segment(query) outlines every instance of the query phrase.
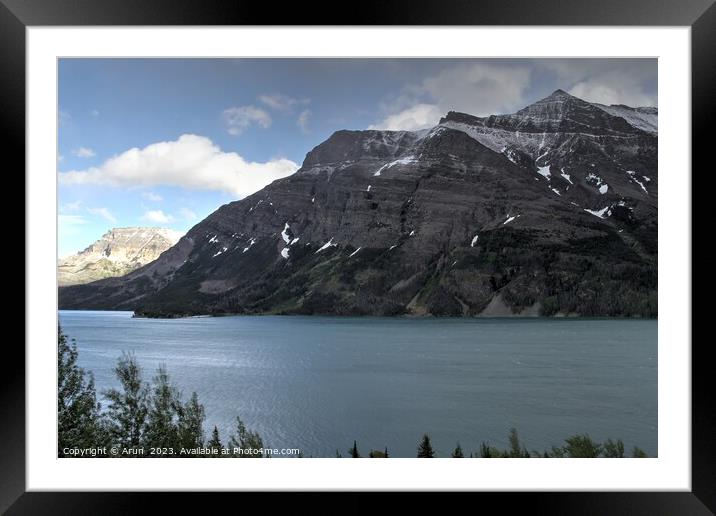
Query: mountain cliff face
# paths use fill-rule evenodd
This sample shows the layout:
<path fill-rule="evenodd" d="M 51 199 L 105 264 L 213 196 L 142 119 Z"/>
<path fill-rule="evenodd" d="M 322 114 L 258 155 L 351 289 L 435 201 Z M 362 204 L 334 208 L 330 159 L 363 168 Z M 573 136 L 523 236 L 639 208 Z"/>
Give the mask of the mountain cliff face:
<path fill-rule="evenodd" d="M 433 129 L 417 132 L 369 131 L 338 131 L 307 154 L 301 170 L 244 199 L 220 207 L 153 262 L 125 276 L 59 290 L 60 308 L 132 309 L 143 315 L 181 315 L 206 313 L 401 314 L 447 316 L 514 315 L 657 316 L 657 136 L 625 118 L 560 91 L 513 114 L 481 117 L 451 111 Z"/>
<path fill-rule="evenodd" d="M 643 107 L 633 108 L 623 105 L 612 105 L 608 106 L 600 104 L 594 104 L 607 112 L 615 116 L 622 117 L 635 127 L 654 134 L 658 133 L 658 111 L 656 107 Z"/>
<path fill-rule="evenodd" d="M 97 241 L 79 253 L 59 260 L 58 267 L 58 282 L 60 286 L 82 284 L 110 277 L 122 276 L 157 259 L 162 253 L 174 245 L 183 234 L 169 229 L 146 227 L 112 228 Z"/>

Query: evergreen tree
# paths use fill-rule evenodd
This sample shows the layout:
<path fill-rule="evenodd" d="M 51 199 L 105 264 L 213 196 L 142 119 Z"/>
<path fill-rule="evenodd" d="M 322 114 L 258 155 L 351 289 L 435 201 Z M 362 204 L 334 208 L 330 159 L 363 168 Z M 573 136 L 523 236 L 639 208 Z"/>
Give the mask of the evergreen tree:
<path fill-rule="evenodd" d="M 451 455 L 452 458 L 464 458 L 464 456 L 463 451 L 458 441 L 455 449 L 453 451 Z"/>
<path fill-rule="evenodd" d="M 219 432 L 217 426 L 215 426 L 212 432 L 211 438 L 207 443 L 207 448 L 217 449 L 217 455 L 211 454 L 209 456 L 216 456 L 216 455 L 220 456 L 223 446 L 220 439 Z"/>
<path fill-rule="evenodd" d="M 546 454 L 546 456 L 554 458 L 564 458 L 566 457 L 566 453 L 565 448 L 558 447 L 552 446 L 552 450 L 551 454 Z"/>
<path fill-rule="evenodd" d="M 264 456 L 261 452 L 254 452 L 263 449 L 263 442 L 258 433 L 247 429 L 243 421 L 237 415 L 237 435 L 232 434 L 229 439 L 228 446 L 234 455 L 240 458 L 260 458 Z M 244 451 L 242 453 L 234 450 L 237 448 Z"/>
<path fill-rule="evenodd" d="M 517 433 L 516 428 L 512 427 L 510 431 L 508 439 L 509 443 L 509 452 L 510 457 L 519 457 L 521 452 L 520 447 L 519 438 Z"/>
<path fill-rule="evenodd" d="M 507 456 L 513 458 L 528 458 L 530 455 L 526 448 L 520 444 L 519 437 L 516 428 L 513 427 L 510 431 L 509 438 L 509 443 L 510 447 L 507 453 Z"/>
<path fill-rule="evenodd" d="M 87 374 L 77 364 L 78 353 L 75 340 L 68 342 L 67 337 L 58 326 L 58 456 L 64 456 L 62 449 L 75 447 L 84 448 L 97 447 L 106 445 L 106 434 L 100 414 L 100 405 L 97 401 L 93 378 L 91 373 Z"/>
<path fill-rule="evenodd" d="M 211 439 L 207 442 L 207 446 L 210 447 L 221 448 L 222 446 L 218 429 L 216 425 L 215 425 L 214 429 L 213 429 Z"/>
<path fill-rule="evenodd" d="M 592 458 L 597 457 L 601 454 L 602 448 L 600 444 L 595 442 L 586 434 L 577 434 L 564 440 L 567 444 L 564 448 L 565 454 L 571 458 Z"/>
<path fill-rule="evenodd" d="M 357 447 L 357 443 L 354 439 L 354 442 L 353 447 L 348 450 L 348 454 L 349 453 L 351 458 L 360 458 L 360 455 Z"/>
<path fill-rule="evenodd" d="M 624 445 L 622 441 L 618 440 L 615 442 L 609 439 L 604 443 L 603 457 L 608 458 L 624 458 Z"/>
<path fill-rule="evenodd" d="M 384 450 L 384 458 L 389 458 L 389 454 L 388 452 L 387 445 Z"/>
<path fill-rule="evenodd" d="M 185 404 L 179 407 L 178 424 L 177 423 L 178 430 L 179 446 L 187 448 L 197 448 L 203 446 L 204 439 L 203 424 L 205 417 L 205 413 L 203 405 L 199 403 L 197 393 L 193 392 L 189 401 Z"/>
<path fill-rule="evenodd" d="M 434 458 L 435 456 L 434 451 L 432 447 L 430 438 L 428 434 L 424 434 L 424 435 L 420 442 L 418 446 L 418 451 L 417 458 Z"/>
<path fill-rule="evenodd" d="M 114 443 L 126 447 L 138 447 L 142 445 L 143 433 L 145 426 L 148 410 L 148 389 L 143 383 L 141 376 L 141 370 L 133 355 L 124 353 L 119 360 L 114 372 L 121 385 L 121 390 L 110 389 L 105 392 L 105 397 L 109 400 L 108 415 L 110 422 L 110 432 Z"/>
<path fill-rule="evenodd" d="M 340 453 L 338 449 L 336 449 L 336 458 L 343 458 L 342 454 Z"/>
<path fill-rule="evenodd" d="M 491 448 L 487 443 L 483 442 L 482 442 L 480 446 L 480 457 L 483 458 L 491 458 L 494 456 Z"/>
<path fill-rule="evenodd" d="M 646 453 L 642 450 L 639 448 L 635 446 L 633 449 L 632 453 L 632 457 L 635 458 L 644 458 L 648 457 Z"/>
<path fill-rule="evenodd" d="M 170 383 L 168 375 L 164 366 L 160 366 L 154 379 L 153 389 L 148 401 L 149 408 L 145 424 L 144 439 L 146 445 L 153 447 L 179 447 L 178 411 L 179 401 L 179 396 L 176 390 Z"/>

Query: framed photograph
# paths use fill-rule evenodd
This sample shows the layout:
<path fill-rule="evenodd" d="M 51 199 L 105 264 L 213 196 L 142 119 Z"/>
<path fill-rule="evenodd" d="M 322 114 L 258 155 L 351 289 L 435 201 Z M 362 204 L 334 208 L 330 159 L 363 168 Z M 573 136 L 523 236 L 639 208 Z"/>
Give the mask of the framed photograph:
<path fill-rule="evenodd" d="M 531 492 L 530 506 L 553 513 L 708 514 L 716 507 L 713 404 L 705 392 L 706 350 L 691 341 L 692 162 L 705 154 L 713 109 L 716 9 L 709 0 L 654 7 L 637 1 L 597 7 L 581 2 L 503 3 L 367 6 L 347 26 L 330 19 L 319 24 L 296 6 L 278 14 L 253 6 L 153 2 L 151 10 L 113 2 L 1 2 L 0 15 L 3 78 L 3 119 L 13 148 L 24 148 L 26 200 L 26 343 L 4 380 L 5 417 L 1 508 L 10 514 L 96 511 L 124 513 L 154 491 L 408 491 Z"/>

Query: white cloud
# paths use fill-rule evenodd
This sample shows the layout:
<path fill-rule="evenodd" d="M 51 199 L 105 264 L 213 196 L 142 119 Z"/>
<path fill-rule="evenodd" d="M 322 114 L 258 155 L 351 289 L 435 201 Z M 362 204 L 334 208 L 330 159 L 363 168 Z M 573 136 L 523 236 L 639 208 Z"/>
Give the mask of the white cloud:
<path fill-rule="evenodd" d="M 57 157 L 57 162 L 59 163 L 63 162 L 64 158 L 65 157 L 61 154 L 58 154 Z"/>
<path fill-rule="evenodd" d="M 304 134 L 308 134 L 310 131 L 308 125 L 310 118 L 312 114 L 310 110 L 306 109 L 301 112 L 297 120 L 297 124 L 301 130 Z"/>
<path fill-rule="evenodd" d="M 163 200 L 161 196 L 150 191 L 146 191 L 141 193 L 141 196 L 145 199 L 149 201 L 155 202 L 159 202 Z"/>
<path fill-rule="evenodd" d="M 271 126 L 272 120 L 270 115 L 264 110 L 251 105 L 246 106 L 232 107 L 224 110 L 223 115 L 229 134 L 236 136 L 242 134 L 250 125 L 254 123 L 263 128 L 267 128 Z"/>
<path fill-rule="evenodd" d="M 63 125 L 68 123 L 71 119 L 72 118 L 69 112 L 61 110 L 59 110 L 58 115 L 58 121 L 59 125 Z"/>
<path fill-rule="evenodd" d="M 97 109 L 93 109 L 91 112 L 91 114 L 93 117 L 97 117 L 101 114 L 100 113 Z"/>
<path fill-rule="evenodd" d="M 78 211 L 81 207 L 81 201 L 74 201 L 76 202 L 66 203 L 61 206 L 60 210 L 63 211 Z"/>
<path fill-rule="evenodd" d="M 117 219 L 111 214 L 107 208 L 102 207 L 100 208 L 87 208 L 87 211 L 92 214 L 100 216 L 106 220 L 112 223 L 116 223 Z"/>
<path fill-rule="evenodd" d="M 291 111 L 295 106 L 308 104 L 311 100 L 307 99 L 301 99 L 290 97 L 286 95 L 276 93 L 274 94 L 265 94 L 260 96 L 259 100 L 267 106 L 272 109 L 280 111 Z"/>
<path fill-rule="evenodd" d="M 605 104 L 625 104 L 633 107 L 657 105 L 657 96 L 656 91 L 647 91 L 647 86 L 654 83 L 656 78 L 656 61 L 652 59 L 547 59 L 538 61 L 538 66 L 555 73 L 563 89 L 574 95 L 587 101 Z"/>
<path fill-rule="evenodd" d="M 82 225 L 87 223 L 83 216 L 79 215 L 74 215 L 60 214 L 58 217 L 58 221 L 61 226 L 71 226 Z"/>
<path fill-rule="evenodd" d="M 180 211 L 180 214 L 185 220 L 190 221 L 196 220 L 198 217 L 196 213 L 190 209 L 186 208 L 182 208 Z"/>
<path fill-rule="evenodd" d="M 477 62 L 458 64 L 445 69 L 432 76 L 426 78 L 420 83 L 406 86 L 402 94 L 383 108 L 387 113 L 383 120 L 369 127 L 396 130 L 414 130 L 429 127 L 436 124 L 441 116 L 452 110 L 480 116 L 513 111 L 524 106 L 525 94 L 530 83 L 530 69 L 525 66 L 503 65 L 494 63 Z"/>
<path fill-rule="evenodd" d="M 174 220 L 172 216 L 164 213 L 162 210 L 151 210 L 146 212 L 145 212 L 141 218 L 144 220 L 154 223 L 164 224 L 172 222 Z"/>
<path fill-rule="evenodd" d="M 647 106 L 656 106 L 657 102 L 655 96 L 646 93 L 640 89 L 623 83 L 619 84 L 611 81 L 604 77 L 599 77 L 576 83 L 569 91 L 570 94 L 587 101 L 609 105 L 612 104 L 625 104 L 632 107 Z"/>
<path fill-rule="evenodd" d="M 522 107 L 525 93 L 530 83 L 530 69 L 522 66 L 492 64 L 480 62 L 472 64 L 461 64 L 444 70 L 438 74 L 423 81 L 423 87 L 437 102 L 443 109 L 460 111 L 480 116 L 508 112 Z"/>
<path fill-rule="evenodd" d="M 431 127 L 437 124 L 440 118 L 444 113 L 437 105 L 427 104 L 418 104 L 388 116 L 380 122 L 369 126 L 369 129 L 392 130 L 406 130 L 411 131 Z"/>
<path fill-rule="evenodd" d="M 242 197 L 257 191 L 277 179 L 293 174 L 300 167 L 289 159 L 275 159 L 263 163 L 247 161 L 235 152 L 224 152 L 209 139 L 198 135 L 186 134 L 173 141 L 153 143 L 141 149 L 133 148 L 107 160 L 99 166 L 77 171 L 60 172 L 59 179 L 61 184 L 100 184 L 131 187 L 165 185 L 178 186 L 190 189 L 220 190 Z"/>
<path fill-rule="evenodd" d="M 78 157 L 83 158 L 90 158 L 96 156 L 96 154 L 91 148 L 85 147 L 80 147 L 77 149 L 72 150 L 72 154 Z"/>

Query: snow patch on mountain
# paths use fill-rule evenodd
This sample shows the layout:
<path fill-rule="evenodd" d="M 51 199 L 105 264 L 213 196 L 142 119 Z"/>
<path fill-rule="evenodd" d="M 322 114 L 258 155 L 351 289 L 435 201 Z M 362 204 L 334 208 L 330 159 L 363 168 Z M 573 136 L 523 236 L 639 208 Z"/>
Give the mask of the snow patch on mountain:
<path fill-rule="evenodd" d="M 631 180 L 639 186 L 640 186 L 643 191 L 648 195 L 648 192 L 644 184 L 636 178 L 636 174 L 637 175 L 635 171 L 626 171 L 626 172 L 629 176 Z"/>
<path fill-rule="evenodd" d="M 408 156 L 401 158 L 397 159 L 391 162 L 384 165 L 373 174 L 375 176 L 380 176 L 382 171 L 389 169 L 397 165 L 405 165 L 417 162 L 417 157 L 410 155 L 412 156 Z"/>
<path fill-rule="evenodd" d="M 255 244 L 256 240 L 256 239 L 252 237 L 249 242 L 249 245 L 243 249 L 242 253 L 245 253 Z"/>
<path fill-rule="evenodd" d="M 333 238 L 332 238 L 327 242 L 326 242 L 322 247 L 317 250 L 315 254 L 317 254 L 332 246 L 336 246 L 338 245 L 333 243 Z"/>
<path fill-rule="evenodd" d="M 584 209 L 584 212 L 585 211 L 601 219 L 605 219 L 607 217 L 611 215 L 611 208 L 612 207 L 608 206 L 607 207 L 597 210 Z"/>
<path fill-rule="evenodd" d="M 550 179 L 551 175 L 550 170 L 550 166 L 548 163 L 548 165 L 540 167 L 541 166 L 537 166 L 537 172 L 541 175 L 548 179 Z"/>

